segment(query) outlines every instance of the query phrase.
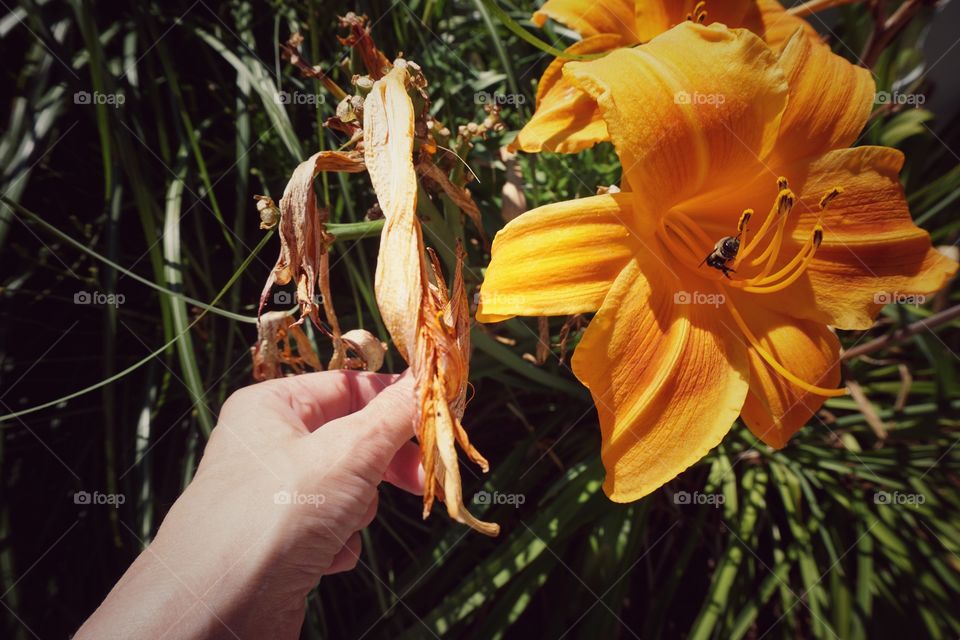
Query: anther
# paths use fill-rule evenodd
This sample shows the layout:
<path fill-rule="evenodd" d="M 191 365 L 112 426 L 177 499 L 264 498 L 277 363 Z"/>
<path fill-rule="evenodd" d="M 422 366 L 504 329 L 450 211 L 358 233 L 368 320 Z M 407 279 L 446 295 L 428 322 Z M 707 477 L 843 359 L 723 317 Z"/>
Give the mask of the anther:
<path fill-rule="evenodd" d="M 819 202 L 819 206 L 821 210 L 825 209 L 834 199 L 843 193 L 843 188 L 839 186 L 836 186 L 823 196 Z"/>

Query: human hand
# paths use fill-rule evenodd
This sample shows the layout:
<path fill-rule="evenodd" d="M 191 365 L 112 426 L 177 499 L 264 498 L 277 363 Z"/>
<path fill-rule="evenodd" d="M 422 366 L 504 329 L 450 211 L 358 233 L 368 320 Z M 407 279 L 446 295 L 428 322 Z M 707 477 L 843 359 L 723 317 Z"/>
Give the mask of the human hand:
<path fill-rule="evenodd" d="M 297 637 L 305 616 L 305 597 L 322 576 L 354 568 L 360 555 L 360 531 L 375 518 L 379 483 L 384 479 L 413 493 L 423 492 L 418 446 L 411 441 L 415 411 L 411 377 L 333 370 L 274 380 L 247 387 L 233 394 L 224 405 L 194 479 L 172 507 L 153 541 L 116 585 L 102 605 L 77 633 L 77 638 L 138 637 Z"/>

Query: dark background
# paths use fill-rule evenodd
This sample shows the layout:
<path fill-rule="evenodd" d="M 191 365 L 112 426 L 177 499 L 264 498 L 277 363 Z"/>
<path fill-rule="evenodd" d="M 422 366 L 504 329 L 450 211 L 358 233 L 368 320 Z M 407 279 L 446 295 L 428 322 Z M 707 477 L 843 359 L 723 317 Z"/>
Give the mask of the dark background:
<path fill-rule="evenodd" d="M 210 424 L 228 393 L 251 382 L 249 348 L 257 337 L 255 324 L 208 313 L 186 332 L 189 342 L 160 349 L 180 333 L 176 302 L 71 245 L 63 235 L 148 280 L 203 301 L 212 301 L 261 240 L 253 194 L 279 195 L 298 160 L 346 140 L 317 126 L 336 105 L 283 105 L 280 124 L 255 87 L 323 92 L 280 60 L 276 43 L 301 29 L 311 64 L 344 59 L 334 16 L 353 10 L 371 16 L 375 40 L 389 56 L 401 51 L 424 67 L 437 116 L 452 127 L 485 116 L 473 93 L 520 91 L 527 104 L 502 112 L 508 132 L 477 143 L 468 161 L 481 180 L 472 187 L 491 237 L 499 227 L 503 168 L 497 151 L 531 112 L 536 79 L 550 59 L 499 25 L 472 2 L 24 2 L 0 8 L 2 193 L 57 229 L 60 236 L 19 210 L 0 204 L 0 414 L 29 409 L 115 376 L 114 382 L 48 408 L 0 423 L 0 637 L 65 638 L 89 615 L 149 538 L 192 474 Z M 475 334 L 474 399 L 466 415 L 472 438 L 495 469 L 486 488 L 521 494 L 526 503 L 487 512 L 505 527 L 500 540 L 486 540 L 449 521 L 440 509 L 421 523 L 419 499 L 385 488 L 380 515 L 364 541 L 364 565 L 350 575 L 330 577 L 312 597 L 304 637 L 501 637 L 654 637 L 660 634 L 702 637 L 883 637 L 904 631 L 958 635 L 957 449 L 956 322 L 850 366 L 895 434 L 879 443 L 848 399 L 827 405 L 836 422 L 808 427 L 784 453 L 761 452 L 740 425 L 716 452 L 664 490 L 634 505 L 612 505 L 599 492 L 598 433 L 590 400 L 556 356 L 537 369 L 519 356 L 535 351 L 537 323 L 518 320 Z M 866 141 L 894 144 L 908 151 L 907 184 L 915 215 L 941 245 L 956 241 L 958 63 L 960 8 L 955 4 L 923 12 L 875 70 L 887 89 L 919 67 L 929 118 L 889 113 Z M 617 180 L 616 160 L 607 146 L 576 157 L 523 158 L 528 206 L 582 195 Z M 377 240 L 335 246 L 334 295 L 342 325 L 382 332 L 370 295 Z M 249 319 L 279 246 L 272 237 L 217 305 Z M 365 176 L 323 184 L 333 222 L 359 221 L 374 201 Z M 870 22 L 861 6 L 825 15 L 837 52 L 858 51 Z M 878 487 L 912 489 L 930 498 L 920 511 L 878 507 L 871 498 Z M 678 506 L 674 492 L 706 488 L 731 497 L 724 508 Z M 896 309 L 885 311 L 884 324 L 858 341 L 919 318 L 930 310 Z M 74 103 L 75 92 L 123 94 L 121 108 Z M 119 494 L 120 508 L 74 503 L 77 491 Z M 915 382 L 906 408 L 896 410 L 900 363 L 912 370 Z M 123 295 L 119 307 L 75 304 L 80 291 Z M 477 243 L 469 245 L 473 288 L 487 257 Z M 179 182 L 183 200 L 173 205 L 179 240 L 172 242 L 168 207 Z M 464 472 L 466 497 L 482 486 L 476 469 Z M 548 42 L 570 41 L 564 29 L 536 30 Z M 516 20 L 526 20 L 532 6 L 501 4 Z M 186 323 L 200 316 L 200 307 L 185 304 Z M 933 303 L 941 309 L 952 304 L 950 291 Z M 556 344 L 563 318 L 549 327 Z M 317 339 L 324 360 L 330 345 Z M 348 71 L 334 76 L 346 88 Z"/>

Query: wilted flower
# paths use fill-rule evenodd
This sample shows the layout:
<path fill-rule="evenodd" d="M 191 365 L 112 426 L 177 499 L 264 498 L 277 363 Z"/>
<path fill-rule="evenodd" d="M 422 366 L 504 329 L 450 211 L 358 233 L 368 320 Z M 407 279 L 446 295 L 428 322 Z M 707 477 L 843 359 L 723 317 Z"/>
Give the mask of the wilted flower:
<path fill-rule="evenodd" d="M 413 159 L 415 112 L 408 90 L 411 79 L 408 63 L 399 59 L 387 74 L 375 83 L 364 104 L 364 146 L 365 162 L 386 222 L 382 234 L 376 274 L 376 296 L 383 319 L 399 351 L 413 370 L 418 398 L 417 434 L 420 442 L 425 474 L 424 517 L 428 516 L 434 497 L 443 500 L 451 517 L 487 535 L 498 535 L 500 526 L 476 519 L 464 506 L 456 447 L 457 443 L 485 472 L 489 465 L 472 446 L 460 421 L 465 410 L 469 356 L 469 313 L 461 270 L 463 254 L 459 249 L 457 267 L 449 297 L 437 261 L 428 262 L 436 283 L 430 282 L 420 223 L 416 215 L 417 191 L 416 171 Z"/>
<path fill-rule="evenodd" d="M 341 334 L 331 301 L 328 248 L 335 238 L 326 231 L 327 211 L 317 207 L 312 182 L 319 171 L 368 172 L 385 222 L 382 233 L 375 282 L 376 297 L 383 321 L 400 354 L 408 362 L 415 378 L 418 408 L 417 427 L 425 473 L 424 518 L 428 515 L 435 499 L 443 500 L 452 518 L 488 535 L 498 535 L 500 526 L 475 519 L 463 503 L 456 444 L 484 471 L 489 470 L 486 460 L 473 448 L 461 423 L 465 408 L 469 359 L 469 314 L 461 268 L 465 253 L 457 247 L 457 264 L 449 296 L 438 262 L 427 259 L 417 213 L 418 175 L 423 176 L 425 191 L 443 194 L 480 228 L 480 213 L 467 190 L 433 162 L 438 147 L 428 133 L 426 82 L 416 63 L 400 59 L 391 64 L 372 42 L 365 17 L 349 14 L 340 21 L 351 33 L 342 42 L 358 50 L 370 76 L 354 76 L 357 95 L 348 95 L 334 85 L 331 90 L 340 102 L 336 114 L 325 125 L 350 136 L 346 151 L 323 151 L 298 166 L 288 184 L 279 205 L 280 255 L 261 296 L 261 310 L 274 284 L 296 283 L 302 321 L 308 318 L 333 339 L 334 355 L 329 368 L 345 367 L 379 369 L 386 346 L 366 331 Z M 305 74 L 323 81 L 328 87 L 334 83 L 298 55 L 296 38 L 284 45 L 284 55 Z M 329 328 L 318 319 L 321 304 Z M 415 109 L 410 93 L 415 96 L 419 109 Z M 417 142 L 417 159 L 414 163 L 414 142 Z M 266 348 L 272 342 L 261 338 Z"/>
<path fill-rule="evenodd" d="M 283 367 L 287 366 L 294 375 L 310 370 L 318 371 L 323 369 L 311 342 L 295 319 L 285 312 L 273 311 L 262 315 L 258 321 L 258 341 L 251 349 L 253 364 L 253 379 L 260 381 L 282 377 L 285 373 Z"/>

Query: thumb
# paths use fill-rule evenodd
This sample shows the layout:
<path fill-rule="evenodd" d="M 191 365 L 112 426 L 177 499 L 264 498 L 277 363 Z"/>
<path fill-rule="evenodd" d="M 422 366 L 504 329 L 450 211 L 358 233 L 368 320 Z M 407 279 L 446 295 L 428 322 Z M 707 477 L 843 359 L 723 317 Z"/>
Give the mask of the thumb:
<path fill-rule="evenodd" d="M 415 435 L 416 399 L 413 377 L 409 369 L 401 377 L 381 391 L 361 409 L 347 416 L 334 420 L 315 432 L 312 436 L 320 436 L 337 432 L 337 437 L 355 443 L 357 450 L 367 451 L 373 458 L 372 462 L 382 471 L 386 469 L 396 452 Z"/>

